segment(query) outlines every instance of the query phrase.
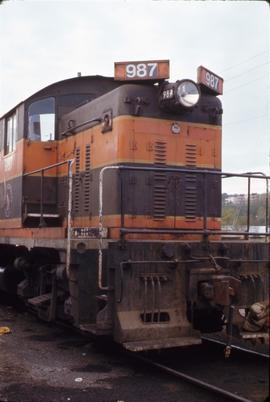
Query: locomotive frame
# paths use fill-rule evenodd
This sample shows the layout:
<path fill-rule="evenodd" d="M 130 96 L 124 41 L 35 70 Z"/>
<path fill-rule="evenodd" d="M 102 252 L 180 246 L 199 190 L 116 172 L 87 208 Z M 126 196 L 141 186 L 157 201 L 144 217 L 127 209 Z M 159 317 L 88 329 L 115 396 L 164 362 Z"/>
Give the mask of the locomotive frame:
<path fill-rule="evenodd" d="M 30 97 L 0 119 L 0 170 L 3 174 L 0 189 L 0 289 L 18 296 L 42 318 L 49 321 L 60 319 L 67 321 L 84 331 L 98 335 L 108 335 L 128 349 L 136 351 L 190 345 L 200 343 L 200 333 L 222 331 L 226 326 L 229 339 L 234 333 L 245 339 L 268 339 L 269 315 L 268 293 L 269 271 L 269 234 L 268 177 L 258 173 L 236 174 L 221 171 L 221 103 L 217 97 L 222 91 L 223 80 L 205 68 L 199 67 L 198 84 L 188 79 L 170 83 L 164 80 L 167 73 L 165 60 L 160 71 L 158 61 L 119 63 L 118 80 L 102 77 L 79 77 L 53 84 Z M 221 229 L 221 177 L 245 177 L 248 182 L 247 230 L 242 232 L 226 232 Z M 250 232 L 250 181 L 256 178 L 266 182 L 265 232 L 259 234 Z"/>

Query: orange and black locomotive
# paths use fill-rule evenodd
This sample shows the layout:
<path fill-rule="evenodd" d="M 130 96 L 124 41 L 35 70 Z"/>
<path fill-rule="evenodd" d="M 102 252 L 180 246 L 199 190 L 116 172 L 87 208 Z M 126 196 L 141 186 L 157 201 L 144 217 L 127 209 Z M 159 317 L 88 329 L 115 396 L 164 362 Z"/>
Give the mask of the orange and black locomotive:
<path fill-rule="evenodd" d="M 199 344 L 201 332 L 218 332 L 227 327 L 227 332 L 248 339 L 268 337 L 269 236 L 269 216 L 266 204 L 266 230 L 256 239 L 248 226 L 244 233 L 226 232 L 221 229 L 221 181 L 223 177 L 239 176 L 269 180 L 268 176 L 223 173 L 221 169 L 221 146 L 222 106 L 218 96 L 222 94 L 223 79 L 203 67 L 199 67 L 197 82 L 187 79 L 169 83 L 169 61 L 156 61 L 115 63 L 115 77 L 81 76 L 55 83 L 34 94 L 1 117 L 0 126 L 0 290 L 17 296 L 46 321 L 64 320 L 86 332 L 110 336 L 126 348 L 133 351 Z"/>

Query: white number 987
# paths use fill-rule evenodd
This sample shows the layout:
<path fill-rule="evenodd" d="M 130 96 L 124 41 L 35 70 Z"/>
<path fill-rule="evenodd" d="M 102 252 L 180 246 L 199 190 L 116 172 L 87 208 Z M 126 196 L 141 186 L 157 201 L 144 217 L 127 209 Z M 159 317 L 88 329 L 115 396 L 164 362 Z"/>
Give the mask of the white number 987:
<path fill-rule="evenodd" d="M 129 78 L 134 78 L 136 77 L 141 78 L 150 77 L 154 77 L 156 72 L 157 67 L 157 63 L 140 63 L 138 64 L 130 64 L 126 65 L 126 76 Z"/>

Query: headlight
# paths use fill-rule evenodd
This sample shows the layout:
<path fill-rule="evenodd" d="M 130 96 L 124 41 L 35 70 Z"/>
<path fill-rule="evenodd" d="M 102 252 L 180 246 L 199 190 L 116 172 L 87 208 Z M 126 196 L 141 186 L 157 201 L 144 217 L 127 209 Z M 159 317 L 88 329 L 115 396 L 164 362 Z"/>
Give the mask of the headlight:
<path fill-rule="evenodd" d="M 193 107 L 198 103 L 200 95 L 199 90 L 196 84 L 192 81 L 188 80 L 183 80 L 185 81 L 181 81 L 176 89 L 176 101 L 180 103 L 182 106 L 187 107 Z"/>
<path fill-rule="evenodd" d="M 182 107 L 187 108 L 191 108 L 197 105 L 199 101 L 200 97 L 200 92 L 199 88 L 196 83 L 190 80 L 182 80 L 175 83 L 167 83 L 164 85 L 160 94 L 159 101 L 160 107 L 174 111 L 178 110 Z"/>

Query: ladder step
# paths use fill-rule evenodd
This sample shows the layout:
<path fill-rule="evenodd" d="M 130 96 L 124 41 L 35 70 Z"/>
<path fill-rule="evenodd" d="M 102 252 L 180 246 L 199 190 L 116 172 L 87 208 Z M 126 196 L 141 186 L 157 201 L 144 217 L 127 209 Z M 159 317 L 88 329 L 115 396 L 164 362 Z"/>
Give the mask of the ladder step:
<path fill-rule="evenodd" d="M 102 329 L 98 328 L 96 324 L 92 324 L 84 323 L 85 324 L 80 324 L 79 327 L 80 331 L 81 331 L 84 333 L 89 333 L 93 335 L 109 335 L 107 334 L 111 332 L 107 330 L 105 329 Z"/>
<path fill-rule="evenodd" d="M 33 304 L 31 305 L 37 306 L 51 300 L 52 294 L 53 293 L 47 293 L 39 296 L 28 299 L 28 303 Z"/>
<path fill-rule="evenodd" d="M 55 218 L 55 219 L 60 217 L 60 215 L 59 214 L 55 214 L 45 213 L 42 215 L 44 219 L 45 218 Z M 41 217 L 41 214 L 39 213 L 27 213 L 26 218 L 39 218 Z"/>
<path fill-rule="evenodd" d="M 249 340 L 254 340 L 262 338 L 263 339 L 269 340 L 269 333 L 267 332 L 259 332 L 261 331 L 255 332 L 246 332 L 242 331 L 244 332 L 240 332 L 240 336 L 242 339 Z"/>
<path fill-rule="evenodd" d="M 108 301 L 108 295 L 102 294 L 104 295 L 100 295 L 96 296 L 96 299 L 103 301 Z"/>
<path fill-rule="evenodd" d="M 189 346 L 197 344 L 201 344 L 201 339 L 196 337 L 178 337 L 174 338 L 154 339 L 148 340 L 134 341 L 124 342 L 123 344 L 124 348 L 130 351 L 137 352 L 143 351 L 146 350 L 151 350 L 165 348 L 173 348 L 183 346 Z"/>

